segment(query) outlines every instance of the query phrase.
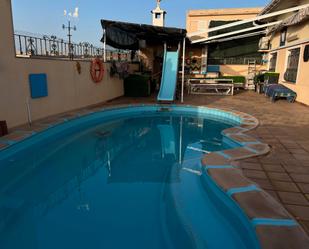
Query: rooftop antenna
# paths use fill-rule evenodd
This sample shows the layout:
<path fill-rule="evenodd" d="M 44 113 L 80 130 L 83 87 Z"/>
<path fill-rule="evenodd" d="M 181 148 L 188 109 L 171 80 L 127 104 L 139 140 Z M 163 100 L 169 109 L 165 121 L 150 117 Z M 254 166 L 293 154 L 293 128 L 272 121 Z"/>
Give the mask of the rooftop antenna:
<path fill-rule="evenodd" d="M 76 31 L 77 29 L 75 25 L 73 27 L 71 24 L 71 17 L 76 18 L 78 18 L 79 14 L 79 9 L 77 6 L 72 14 L 72 12 L 69 12 L 68 14 L 67 10 L 64 10 L 64 16 L 68 16 L 68 25 L 63 24 L 62 27 L 65 31 L 66 28 L 68 30 L 68 34 L 67 34 L 69 41 L 69 57 L 72 61 L 73 60 L 74 56 L 74 54 L 72 40 L 72 31 Z"/>

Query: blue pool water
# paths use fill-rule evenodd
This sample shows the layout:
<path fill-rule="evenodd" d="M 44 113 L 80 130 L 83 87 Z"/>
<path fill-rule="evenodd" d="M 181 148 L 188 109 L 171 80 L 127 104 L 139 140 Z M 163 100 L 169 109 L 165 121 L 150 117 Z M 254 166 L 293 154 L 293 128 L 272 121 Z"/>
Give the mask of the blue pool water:
<path fill-rule="evenodd" d="M 253 229 L 239 207 L 220 191 L 201 167 L 200 160 L 205 153 L 226 149 L 235 145 L 223 143 L 221 131 L 234 125 L 236 121 L 227 122 L 217 121 L 208 115 L 195 112 L 157 112 L 152 109 L 117 115 L 94 114 L 59 126 L 37 135 L 0 153 L 0 249 L 7 249 L 104 249 L 146 249 L 154 249 L 229 248 L 234 249 L 259 248 Z"/>

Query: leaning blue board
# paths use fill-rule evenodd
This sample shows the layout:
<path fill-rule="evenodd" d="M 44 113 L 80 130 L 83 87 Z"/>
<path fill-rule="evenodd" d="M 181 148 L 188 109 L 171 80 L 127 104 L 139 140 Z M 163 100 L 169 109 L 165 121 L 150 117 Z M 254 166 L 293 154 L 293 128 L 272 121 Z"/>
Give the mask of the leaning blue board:
<path fill-rule="evenodd" d="M 47 75 L 43 73 L 40 74 L 30 74 L 29 76 L 30 94 L 32 99 L 35 99 L 44 97 L 48 96 L 47 76 Z"/>
<path fill-rule="evenodd" d="M 177 82 L 178 66 L 179 53 L 178 51 L 174 52 L 168 51 L 164 53 L 164 59 L 163 66 L 161 84 L 159 93 L 157 99 L 159 101 L 174 101 L 175 97 L 176 86 Z"/>

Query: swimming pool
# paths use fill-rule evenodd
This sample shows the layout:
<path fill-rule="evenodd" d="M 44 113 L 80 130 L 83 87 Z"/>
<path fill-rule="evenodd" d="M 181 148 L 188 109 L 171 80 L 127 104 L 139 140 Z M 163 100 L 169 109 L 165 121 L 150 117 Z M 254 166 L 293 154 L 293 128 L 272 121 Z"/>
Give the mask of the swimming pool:
<path fill-rule="evenodd" d="M 163 249 L 218 248 L 259 248 L 259 244 L 253 227 L 238 205 L 225 195 L 211 179 L 201 164 L 201 158 L 207 153 L 242 146 L 222 137 L 222 131 L 240 124 L 240 118 L 234 115 L 211 109 L 180 106 L 161 107 L 156 105 L 151 106 L 126 107 L 101 111 L 52 127 L 0 152 L 0 189 L 1 193 L 0 216 L 0 244 L 2 249 L 29 248 L 63 248 L 67 249 L 92 248 L 159 248 Z"/>

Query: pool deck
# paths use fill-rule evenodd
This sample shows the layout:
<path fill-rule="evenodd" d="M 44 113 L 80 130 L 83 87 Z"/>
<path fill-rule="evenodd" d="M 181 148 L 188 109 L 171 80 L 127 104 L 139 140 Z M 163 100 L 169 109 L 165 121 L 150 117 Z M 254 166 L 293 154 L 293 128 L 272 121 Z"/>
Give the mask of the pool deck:
<path fill-rule="evenodd" d="M 274 103 L 263 95 L 259 95 L 253 92 L 241 92 L 233 96 L 213 96 L 193 95 L 185 96 L 185 104 L 227 109 L 247 113 L 255 117 L 259 120 L 260 124 L 257 128 L 246 133 L 265 143 L 271 147 L 271 151 L 267 155 L 236 161 L 232 164 L 239 167 L 243 170 L 244 175 L 257 184 L 281 203 L 294 217 L 302 226 L 309 236 L 309 107 L 297 103 L 291 104 L 284 100 L 280 100 Z M 147 98 L 136 98 L 122 97 L 100 105 L 66 113 L 51 117 L 35 122 L 31 128 L 26 126 L 18 127 L 18 132 L 13 132 L 6 137 L 13 141 L 18 141 L 30 135 L 34 131 L 38 131 L 43 130 L 51 124 L 56 124 L 83 114 L 98 110 L 106 106 L 146 103 L 156 103 L 156 98 L 154 96 Z M 2 144 L 0 138 L 0 148 L 8 145 Z"/>

